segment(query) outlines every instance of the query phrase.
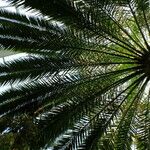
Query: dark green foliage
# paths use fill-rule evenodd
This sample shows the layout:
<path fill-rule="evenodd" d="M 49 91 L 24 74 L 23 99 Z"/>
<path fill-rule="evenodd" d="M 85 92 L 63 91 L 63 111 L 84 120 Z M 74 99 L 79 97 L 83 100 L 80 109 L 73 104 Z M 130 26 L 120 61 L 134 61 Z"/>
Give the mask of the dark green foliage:
<path fill-rule="evenodd" d="M 29 10 L 38 11 L 36 15 L 31 17 L 24 14 L 8 12 L 4 9 L 0 9 L 0 41 L 1 51 L 8 50 L 20 52 L 26 52 L 27 56 L 2 63 L 0 63 L 0 83 L 2 87 L 10 83 L 11 87 L 0 93 L 0 149 L 9 150 L 39 150 L 37 149 L 70 150 L 130 150 L 134 145 L 139 150 L 148 150 L 150 146 L 150 119 L 149 111 L 150 107 L 149 102 L 149 87 L 150 73 L 149 69 L 150 63 L 150 34 L 149 21 L 150 13 L 149 11 L 150 5 L 148 0 L 71 0 L 6 0 L 19 9 L 23 6 Z"/>

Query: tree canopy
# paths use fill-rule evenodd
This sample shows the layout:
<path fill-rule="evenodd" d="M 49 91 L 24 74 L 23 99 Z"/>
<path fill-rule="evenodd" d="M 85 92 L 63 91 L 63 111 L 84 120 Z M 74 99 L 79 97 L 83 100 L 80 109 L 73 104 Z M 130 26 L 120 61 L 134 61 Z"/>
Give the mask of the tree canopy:
<path fill-rule="evenodd" d="M 150 97 L 149 85 L 150 75 L 150 4 L 149 0 L 46 0 L 7 0 L 9 4 L 15 6 L 18 10 L 23 8 L 35 12 L 35 16 L 26 15 L 19 12 L 12 12 L 2 8 L 0 10 L 0 51 L 25 52 L 27 56 L 0 63 L 0 82 L 1 86 L 12 85 L 0 94 L 0 149 L 7 150 L 93 150 L 132 150 L 133 148 L 139 150 L 150 150 L 150 105 L 149 101 Z"/>

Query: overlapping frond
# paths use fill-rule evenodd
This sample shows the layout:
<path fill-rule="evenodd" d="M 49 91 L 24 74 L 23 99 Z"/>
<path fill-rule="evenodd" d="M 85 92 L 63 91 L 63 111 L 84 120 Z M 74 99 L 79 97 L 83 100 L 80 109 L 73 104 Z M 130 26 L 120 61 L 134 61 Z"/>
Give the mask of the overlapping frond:
<path fill-rule="evenodd" d="M 19 9 L 23 6 L 29 10 L 39 11 L 42 15 L 30 16 L 24 14 L 8 12 L 4 9 L 0 9 L 0 45 L 2 50 L 10 50 L 20 52 L 26 52 L 29 56 L 0 63 L 0 84 L 3 85 L 11 84 L 11 87 L 0 93 L 0 141 L 0 148 L 7 149 L 37 149 L 70 150 L 113 150 L 132 149 L 133 145 L 138 149 L 149 149 L 149 124 L 149 94 L 148 96 L 150 73 L 149 69 L 150 63 L 150 52 L 149 37 L 150 31 L 149 22 L 149 2 L 146 0 L 106 0 L 102 1 L 98 0 L 43 0 L 6 0 Z"/>

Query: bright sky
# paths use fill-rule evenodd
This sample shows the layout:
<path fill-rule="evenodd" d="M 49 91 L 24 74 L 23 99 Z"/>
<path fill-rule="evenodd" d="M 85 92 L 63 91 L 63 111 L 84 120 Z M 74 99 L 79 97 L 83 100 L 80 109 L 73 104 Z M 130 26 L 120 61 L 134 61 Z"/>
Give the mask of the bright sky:
<path fill-rule="evenodd" d="M 6 6 L 7 4 L 4 0 L 0 0 L 0 6 Z"/>
<path fill-rule="evenodd" d="M 14 11 L 16 11 L 15 7 L 8 5 L 10 4 L 5 1 L 7 0 L 0 0 L 0 9 L 3 9 L 4 8 L 10 11 L 16 12 Z"/>

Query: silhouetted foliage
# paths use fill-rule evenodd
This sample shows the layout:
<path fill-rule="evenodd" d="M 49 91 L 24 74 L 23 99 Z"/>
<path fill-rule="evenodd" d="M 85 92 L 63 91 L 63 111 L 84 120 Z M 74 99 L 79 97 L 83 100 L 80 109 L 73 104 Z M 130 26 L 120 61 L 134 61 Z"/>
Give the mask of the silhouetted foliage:
<path fill-rule="evenodd" d="M 35 150 L 39 149 L 66 150 L 130 150 L 134 146 L 139 150 L 146 150 L 150 149 L 150 115 L 149 111 L 150 107 L 149 102 L 150 58 L 150 26 L 150 4 L 148 0 L 46 0 L 7 0 L 10 4 L 15 6 L 18 10 L 24 7 L 35 12 L 36 16 L 29 16 L 18 11 L 14 13 L 1 8 L 0 13 L 0 42 L 1 50 L 11 50 L 15 52 L 26 52 L 27 56 L 0 63 L 0 85 L 6 85 L 11 84 L 11 87 L 0 93 L 0 149 L 7 150 Z"/>

